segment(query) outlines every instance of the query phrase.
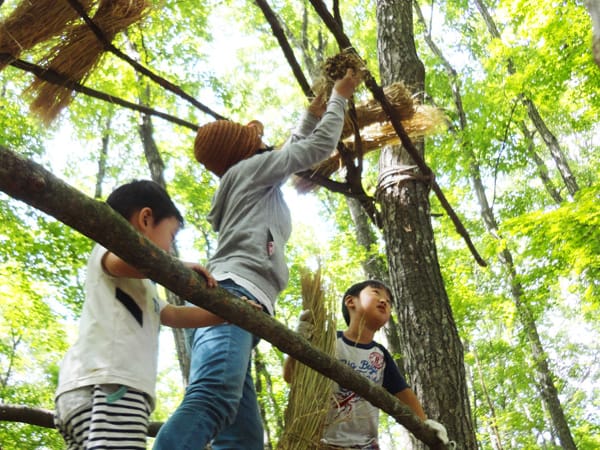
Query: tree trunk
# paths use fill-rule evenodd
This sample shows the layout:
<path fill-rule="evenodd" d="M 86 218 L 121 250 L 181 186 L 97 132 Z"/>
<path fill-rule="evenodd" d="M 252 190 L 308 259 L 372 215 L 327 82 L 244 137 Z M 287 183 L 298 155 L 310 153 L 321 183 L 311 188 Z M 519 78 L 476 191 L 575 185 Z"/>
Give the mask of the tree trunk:
<path fill-rule="evenodd" d="M 265 363 L 263 355 L 258 347 L 254 349 L 254 353 L 255 387 L 256 391 L 259 396 L 259 403 L 260 411 L 266 435 L 265 450 L 270 450 L 274 448 L 273 443 L 273 439 L 277 440 L 285 426 L 283 422 L 284 413 L 280 409 L 277 401 L 271 376 Z M 271 422 L 267 413 L 267 409 L 272 410 Z M 270 425 L 274 422 L 274 431 Z"/>
<path fill-rule="evenodd" d="M 511 287 L 511 295 L 517 309 L 520 321 L 528 338 L 534 360 L 534 367 L 539 393 L 552 419 L 552 423 L 559 436 L 561 444 L 564 449 L 575 450 L 576 448 L 569 426 L 563 411 L 553 379 L 554 377 L 550 370 L 543 346 L 537 330 L 537 326 L 529 308 L 522 298 L 523 288 L 518 279 L 512 255 L 508 249 L 504 248 L 498 256 L 506 271 L 507 279 Z M 480 203 L 481 213 L 488 232 L 498 240 L 502 239 L 498 231 L 498 224 L 488 203 L 483 184 L 477 172 L 478 168 L 472 168 L 473 174 L 472 182 Z"/>
<path fill-rule="evenodd" d="M 600 67 L 600 0 L 586 0 L 585 4 L 591 17 L 593 29 L 592 54 L 597 65 Z"/>
<path fill-rule="evenodd" d="M 143 146 L 145 155 L 151 175 L 152 179 L 166 189 L 166 184 L 164 178 L 164 163 L 161 157 L 157 146 L 153 137 L 153 129 L 151 117 L 145 114 L 142 117 L 142 123 L 139 127 L 139 132 Z M 184 329 L 176 328 L 172 328 L 177 353 L 177 357 L 184 386 L 188 384 L 190 364 L 190 357 L 186 343 L 186 334 Z M 167 301 L 172 304 L 177 305 L 185 305 L 184 301 L 170 291 L 167 291 Z M 175 254 L 178 254 L 176 247 Z"/>
<path fill-rule="evenodd" d="M 102 197 L 102 184 L 103 184 L 106 171 L 106 165 L 110 138 L 111 122 L 111 117 L 109 116 L 106 120 L 106 125 L 102 136 L 100 154 L 98 160 L 98 170 L 96 178 L 96 186 L 95 191 L 94 198 L 99 199 Z"/>
<path fill-rule="evenodd" d="M 522 124 L 522 129 L 527 143 L 528 151 L 533 161 L 536 165 L 537 171 L 544 186 L 549 194 L 556 204 L 562 203 L 563 199 L 558 189 L 554 185 L 554 184 L 550 178 L 548 169 L 545 162 L 537 152 L 536 152 L 533 140 L 533 133 L 530 132 L 524 124 Z"/>
<path fill-rule="evenodd" d="M 365 211 L 358 200 L 350 197 L 345 197 L 352 218 L 355 226 L 356 236 L 358 244 L 365 249 L 367 257 L 361 264 L 364 272 L 367 278 L 379 279 L 389 285 L 389 275 L 386 262 L 384 257 L 379 251 L 375 234 L 372 228 L 371 222 Z"/>
<path fill-rule="evenodd" d="M 500 255 L 500 259 L 506 269 L 509 283 L 511 287 L 511 294 L 528 337 L 536 363 L 536 372 L 540 394 L 552 417 L 555 429 L 561 434 L 561 442 L 565 448 L 574 448 L 572 437 L 561 406 L 557 394 L 537 329 L 535 322 L 527 307 L 522 300 L 522 287 L 517 279 L 512 256 L 509 250 L 505 248 Z M 471 163 L 469 169 L 471 180 L 480 208 L 481 215 L 487 230 L 496 239 L 500 240 L 497 221 L 487 199 L 485 188 L 482 181 L 480 168 L 476 158 L 473 154 L 471 142 L 462 142 L 462 149 L 469 154 Z M 450 78 L 455 104 L 460 121 L 461 130 L 465 131 L 468 127 L 465 114 L 462 104 L 460 89 L 456 73 L 450 64 L 444 57 L 441 52 L 429 38 L 428 43 L 434 52 L 442 61 Z M 492 19 L 487 10 L 480 0 L 475 0 L 487 24 L 491 34 L 499 38 L 499 33 Z M 537 162 L 540 175 L 544 180 L 544 170 L 540 166 L 541 162 Z M 426 25 L 417 5 L 416 9 L 422 24 Z M 552 188 L 550 192 L 555 200 L 558 193 Z M 530 136 L 525 125 L 523 128 L 526 138 Z M 515 71 L 509 60 L 509 70 Z M 545 183 L 547 188 L 552 185 Z"/>
<path fill-rule="evenodd" d="M 541 136 L 549 150 L 554 160 L 558 170 L 565 184 L 569 193 L 572 197 L 578 192 L 579 188 L 578 184 L 570 168 L 568 161 L 559 144 L 557 139 L 554 135 L 548 128 L 538 111 L 536 106 L 531 99 L 523 96 L 523 102 L 527 108 L 528 114 L 530 119 Z"/>
<path fill-rule="evenodd" d="M 414 164 L 406 152 L 401 148 L 385 148 L 380 155 L 380 172 L 387 174 L 379 180 L 379 198 L 382 208 L 383 226 L 390 277 L 401 327 L 401 340 L 406 359 L 407 378 L 420 399 L 428 416 L 446 426 L 450 439 L 455 440 L 461 449 L 476 449 L 476 440 L 472 425 L 462 347 L 452 315 L 440 271 L 430 218 L 429 189 L 422 181 L 410 180 L 401 182 L 397 174 L 401 167 Z M 424 83 L 424 68 L 416 53 L 413 33 L 412 2 L 378 0 L 377 8 L 379 64 L 383 86 L 401 80 L 415 92 L 422 92 Z"/>
<path fill-rule="evenodd" d="M 475 360 L 475 366 L 479 378 L 479 382 L 482 388 L 482 393 L 487 406 L 490 412 L 491 418 L 488 425 L 490 429 L 490 434 L 493 448 L 497 450 L 504 450 L 497 422 L 496 408 L 490 396 L 484 374 L 479 359 L 478 354 L 476 349 L 473 349 L 473 353 Z"/>

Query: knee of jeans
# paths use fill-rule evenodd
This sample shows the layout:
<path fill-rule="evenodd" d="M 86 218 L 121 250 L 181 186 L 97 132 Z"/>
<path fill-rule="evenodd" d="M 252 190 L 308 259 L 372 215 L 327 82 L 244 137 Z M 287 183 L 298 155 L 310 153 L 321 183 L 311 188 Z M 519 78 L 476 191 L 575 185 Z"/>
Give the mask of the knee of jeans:
<path fill-rule="evenodd" d="M 234 420 L 238 410 L 242 396 L 242 385 L 226 384 L 215 385 L 203 380 L 202 382 L 189 384 L 186 391 L 184 402 L 190 404 L 196 404 L 198 408 L 209 410 L 213 410 L 215 414 L 221 416 L 229 423 Z"/>

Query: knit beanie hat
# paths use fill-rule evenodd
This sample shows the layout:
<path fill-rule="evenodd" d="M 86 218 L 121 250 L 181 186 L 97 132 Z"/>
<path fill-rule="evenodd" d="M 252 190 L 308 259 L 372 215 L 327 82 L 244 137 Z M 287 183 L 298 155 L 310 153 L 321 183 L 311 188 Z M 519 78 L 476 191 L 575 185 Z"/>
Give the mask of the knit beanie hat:
<path fill-rule="evenodd" d="M 195 139 L 194 152 L 196 160 L 201 163 L 208 169 L 220 177 L 232 166 L 238 162 L 254 155 L 261 146 L 261 137 L 262 124 L 257 121 L 251 122 L 252 126 L 246 126 L 226 120 L 217 120 L 204 125 L 199 128 Z"/>

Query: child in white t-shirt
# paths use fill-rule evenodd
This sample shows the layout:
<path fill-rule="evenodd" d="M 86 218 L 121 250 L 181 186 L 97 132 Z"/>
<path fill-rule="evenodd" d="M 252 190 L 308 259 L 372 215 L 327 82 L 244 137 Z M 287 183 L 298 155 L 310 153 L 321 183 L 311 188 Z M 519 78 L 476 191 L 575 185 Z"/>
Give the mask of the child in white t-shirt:
<path fill-rule="evenodd" d="M 155 284 L 136 269 L 97 243 L 89 256 L 85 286 L 85 300 L 81 316 L 78 340 L 68 351 L 61 364 L 56 399 L 56 425 L 63 436 L 70 450 L 84 448 L 146 448 L 148 418 L 155 405 L 155 384 L 157 373 L 158 339 L 160 324 L 175 327 L 201 327 L 223 323 L 221 318 L 199 307 L 170 305 L 158 297 Z M 120 186 L 108 197 L 107 203 L 130 222 L 132 226 L 161 249 L 169 252 L 176 234 L 183 224 L 183 218 L 165 190 L 156 182 L 141 180 Z M 216 281 L 204 267 L 193 263 L 184 264 L 205 277 L 209 288 L 216 287 Z"/>

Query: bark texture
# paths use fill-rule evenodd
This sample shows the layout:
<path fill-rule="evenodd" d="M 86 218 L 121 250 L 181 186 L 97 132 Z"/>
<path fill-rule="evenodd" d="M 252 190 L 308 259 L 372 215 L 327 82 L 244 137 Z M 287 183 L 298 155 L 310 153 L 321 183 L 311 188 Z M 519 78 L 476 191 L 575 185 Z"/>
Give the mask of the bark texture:
<path fill-rule="evenodd" d="M 429 187 L 420 177 L 406 177 L 403 173 L 407 167 L 415 164 L 403 148 L 386 148 L 381 152 L 378 194 L 382 209 L 383 225 L 391 283 L 394 291 L 407 379 L 419 397 L 428 416 L 446 426 L 449 436 L 461 449 L 473 449 L 477 447 L 471 419 L 462 347 L 452 315 L 440 271 L 430 218 Z M 377 1 L 378 45 L 381 78 L 383 86 L 401 80 L 415 92 L 422 92 L 424 84 L 424 68 L 416 53 L 413 32 L 412 3 L 400 0 L 381 1 Z M 423 147 L 421 142 L 418 146 L 422 156 Z"/>

